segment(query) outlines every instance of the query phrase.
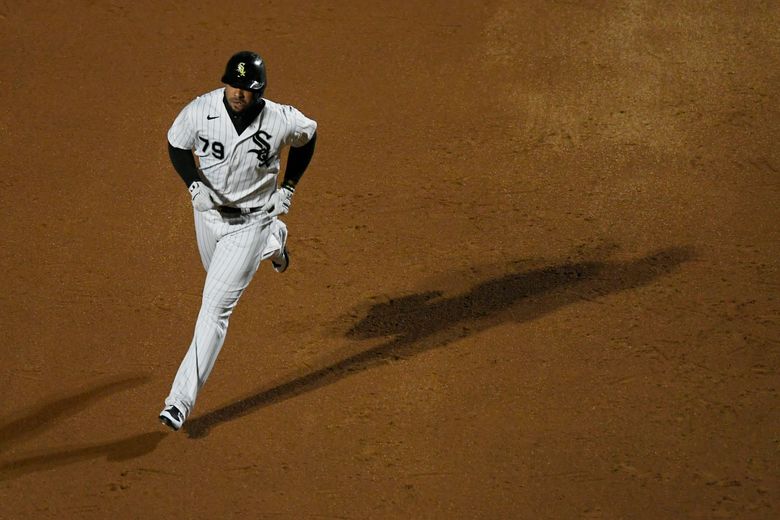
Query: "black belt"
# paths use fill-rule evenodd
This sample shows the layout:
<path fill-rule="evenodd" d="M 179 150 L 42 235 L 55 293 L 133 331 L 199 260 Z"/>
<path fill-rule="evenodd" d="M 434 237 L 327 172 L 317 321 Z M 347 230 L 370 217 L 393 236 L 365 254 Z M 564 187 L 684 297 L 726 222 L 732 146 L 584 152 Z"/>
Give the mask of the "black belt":
<path fill-rule="evenodd" d="M 240 208 L 229 206 L 217 206 L 217 211 L 224 215 L 238 215 L 252 213 L 259 211 L 263 208 L 261 207 L 244 208 Z"/>

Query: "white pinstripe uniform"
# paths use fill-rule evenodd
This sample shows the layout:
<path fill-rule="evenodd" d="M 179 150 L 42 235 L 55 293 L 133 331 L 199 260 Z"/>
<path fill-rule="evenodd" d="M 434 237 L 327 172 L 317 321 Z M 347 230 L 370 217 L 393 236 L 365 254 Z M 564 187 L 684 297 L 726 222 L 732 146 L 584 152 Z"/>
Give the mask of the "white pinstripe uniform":
<path fill-rule="evenodd" d="M 214 190 L 221 204 L 243 209 L 244 213 L 226 217 L 217 210 L 194 211 L 196 237 L 203 266 L 207 272 L 202 301 L 191 344 L 178 370 L 165 404 L 176 407 L 187 417 L 193 408 L 198 392 L 208 377 L 225 339 L 229 318 L 241 295 L 252 279 L 261 261 L 281 254 L 287 240 L 287 227 L 277 217 L 271 218 L 263 211 L 247 212 L 248 209 L 263 206 L 276 189 L 282 149 L 287 146 L 301 146 L 307 143 L 315 132 L 318 124 L 293 107 L 265 100 L 265 106 L 253 123 L 238 135 L 223 102 L 225 88 L 219 88 L 195 99 L 182 110 L 168 132 L 168 141 L 173 147 L 193 150 L 198 159 L 202 178 Z"/>

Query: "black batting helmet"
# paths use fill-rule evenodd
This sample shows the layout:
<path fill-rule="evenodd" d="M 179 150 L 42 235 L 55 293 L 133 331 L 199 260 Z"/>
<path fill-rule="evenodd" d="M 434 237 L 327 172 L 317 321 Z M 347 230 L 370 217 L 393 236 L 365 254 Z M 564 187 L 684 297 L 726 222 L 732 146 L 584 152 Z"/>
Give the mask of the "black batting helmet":
<path fill-rule="evenodd" d="M 256 53 L 249 51 L 242 51 L 233 55 L 227 63 L 224 74 L 221 80 L 224 83 L 236 88 L 252 91 L 262 96 L 267 83 L 265 65 L 263 59 Z"/>

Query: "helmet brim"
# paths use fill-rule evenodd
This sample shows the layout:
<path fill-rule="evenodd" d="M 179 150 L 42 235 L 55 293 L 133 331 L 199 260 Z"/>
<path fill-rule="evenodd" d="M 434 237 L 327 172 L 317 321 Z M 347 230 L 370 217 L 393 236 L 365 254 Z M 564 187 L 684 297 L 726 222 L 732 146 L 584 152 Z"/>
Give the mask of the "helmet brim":
<path fill-rule="evenodd" d="M 222 76 L 222 82 L 232 87 L 255 92 L 261 92 L 265 89 L 265 85 L 255 80 L 251 80 L 246 82 L 238 82 L 234 81 L 234 78 L 230 78 L 227 76 Z"/>

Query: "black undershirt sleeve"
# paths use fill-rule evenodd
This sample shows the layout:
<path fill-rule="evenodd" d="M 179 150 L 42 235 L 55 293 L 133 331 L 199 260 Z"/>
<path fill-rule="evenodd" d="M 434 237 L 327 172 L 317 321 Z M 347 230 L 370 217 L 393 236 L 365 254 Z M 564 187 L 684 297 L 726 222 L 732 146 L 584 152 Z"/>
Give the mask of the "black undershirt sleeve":
<path fill-rule="evenodd" d="M 294 188 L 303 175 L 313 156 L 316 142 L 317 135 L 316 131 L 305 145 L 298 147 L 291 147 L 289 153 L 282 186 L 291 186 Z"/>
<path fill-rule="evenodd" d="M 174 147 L 168 142 L 168 150 L 171 163 L 176 171 L 188 187 L 193 183 L 200 180 L 194 158 L 191 150 L 187 150 Z"/>

